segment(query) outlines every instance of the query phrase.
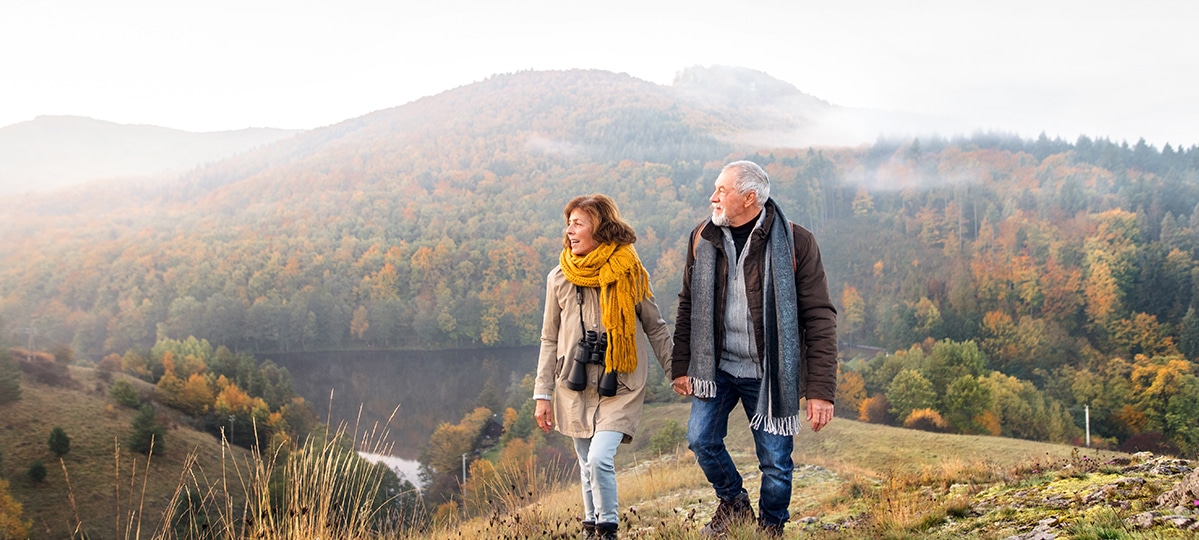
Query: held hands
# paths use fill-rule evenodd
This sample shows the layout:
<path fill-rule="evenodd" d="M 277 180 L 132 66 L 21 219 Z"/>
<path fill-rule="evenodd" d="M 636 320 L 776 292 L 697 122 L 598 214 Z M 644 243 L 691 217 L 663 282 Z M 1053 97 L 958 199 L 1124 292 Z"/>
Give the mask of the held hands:
<path fill-rule="evenodd" d="M 832 402 L 820 399 L 807 399 L 807 419 L 811 426 L 814 433 L 820 431 L 833 417 L 834 406 Z"/>
<path fill-rule="evenodd" d="M 672 380 L 672 389 L 677 393 L 684 396 L 692 395 L 692 389 L 689 377 L 686 375 L 682 375 Z"/>
<path fill-rule="evenodd" d="M 538 425 L 544 432 L 549 433 L 553 428 L 553 413 L 550 400 L 536 399 L 535 418 Z"/>

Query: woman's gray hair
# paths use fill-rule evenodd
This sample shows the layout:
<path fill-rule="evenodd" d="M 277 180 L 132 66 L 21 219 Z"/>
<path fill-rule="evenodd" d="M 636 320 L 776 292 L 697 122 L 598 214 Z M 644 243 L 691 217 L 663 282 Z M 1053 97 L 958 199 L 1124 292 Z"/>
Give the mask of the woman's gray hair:
<path fill-rule="evenodd" d="M 731 172 L 734 176 L 733 186 L 739 194 L 744 195 L 751 191 L 756 192 L 756 201 L 759 208 L 764 206 L 770 195 L 770 185 L 767 173 L 756 163 L 742 160 L 729 163 L 723 167 L 721 174 Z"/>

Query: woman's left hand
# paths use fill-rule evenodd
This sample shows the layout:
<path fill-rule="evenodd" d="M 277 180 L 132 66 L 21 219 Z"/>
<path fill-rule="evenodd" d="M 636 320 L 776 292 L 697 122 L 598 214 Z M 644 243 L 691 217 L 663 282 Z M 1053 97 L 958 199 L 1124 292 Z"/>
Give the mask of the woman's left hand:
<path fill-rule="evenodd" d="M 544 432 L 549 433 L 553 428 L 553 413 L 551 405 L 551 401 L 542 399 L 536 400 L 535 418 L 539 426 Z"/>

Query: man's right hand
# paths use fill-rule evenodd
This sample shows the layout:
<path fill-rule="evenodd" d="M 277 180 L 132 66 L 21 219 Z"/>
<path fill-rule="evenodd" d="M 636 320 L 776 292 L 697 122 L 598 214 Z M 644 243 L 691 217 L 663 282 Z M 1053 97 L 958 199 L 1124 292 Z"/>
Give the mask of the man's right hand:
<path fill-rule="evenodd" d="M 684 396 L 692 395 L 692 389 L 689 377 L 686 375 L 682 375 L 672 380 L 672 389 L 677 393 Z"/>

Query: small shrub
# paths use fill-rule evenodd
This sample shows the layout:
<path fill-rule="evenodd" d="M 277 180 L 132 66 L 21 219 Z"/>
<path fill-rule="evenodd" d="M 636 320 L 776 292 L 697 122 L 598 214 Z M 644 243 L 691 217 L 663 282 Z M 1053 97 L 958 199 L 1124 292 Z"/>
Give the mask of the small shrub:
<path fill-rule="evenodd" d="M 662 427 L 651 437 L 650 441 L 649 450 L 656 454 L 665 454 L 675 452 L 678 446 L 683 443 L 686 437 L 686 429 L 677 422 L 673 420 L 667 420 Z"/>
<path fill-rule="evenodd" d="M 109 395 L 121 405 L 132 408 L 137 408 L 143 403 L 138 393 L 128 381 L 124 379 L 120 379 L 113 383 L 109 391 Z"/>
<path fill-rule="evenodd" d="M 53 357 L 55 362 L 64 365 L 69 365 L 75 363 L 75 351 L 69 346 L 61 344 L 58 344 L 51 347 L 50 353 Z"/>
<path fill-rule="evenodd" d="M 932 409 L 925 408 L 913 410 L 903 422 L 904 427 L 910 429 L 915 429 L 932 432 L 943 432 L 947 429 L 947 424 L 939 413 Z"/>
<path fill-rule="evenodd" d="M 443 528 L 449 528 L 457 525 L 459 521 L 459 504 L 453 500 L 440 504 L 437 508 L 433 518 L 433 522 L 436 527 Z"/>
<path fill-rule="evenodd" d="M 56 457 L 60 457 L 70 452 L 71 440 L 63 428 L 55 426 L 51 432 L 48 441 L 49 448 L 54 453 Z"/>
<path fill-rule="evenodd" d="M 139 409 L 139 413 L 131 424 L 128 442 L 131 449 L 140 453 L 149 455 L 152 449 L 158 455 L 162 454 L 165 429 L 158 421 L 156 411 L 149 405 L 143 404 Z"/>
<path fill-rule="evenodd" d="M 121 357 L 114 353 L 110 353 L 103 358 L 97 363 L 96 368 L 99 371 L 105 373 L 109 373 L 121 370 Z"/>
<path fill-rule="evenodd" d="M 1171 444 L 1162 433 L 1156 432 L 1146 432 L 1136 434 L 1130 437 L 1119 446 L 1120 451 L 1128 453 L 1135 453 L 1143 451 L 1148 451 L 1158 455 L 1179 455 L 1178 449 Z"/>
<path fill-rule="evenodd" d="M 44 464 L 39 460 L 33 462 L 27 472 L 30 479 L 34 484 L 39 484 L 43 482 L 47 475 L 47 470 Z"/>
<path fill-rule="evenodd" d="M 890 411 L 890 404 L 885 395 L 880 393 L 865 400 L 861 403 L 859 411 L 859 420 L 870 423 L 888 425 L 894 425 L 895 420 L 894 416 Z"/>
<path fill-rule="evenodd" d="M 51 386 L 59 387 L 72 388 L 78 384 L 71 376 L 67 365 L 56 361 L 54 356 L 48 353 L 26 351 L 22 349 L 13 349 L 13 355 L 17 359 L 20 370 L 37 382 Z"/>

